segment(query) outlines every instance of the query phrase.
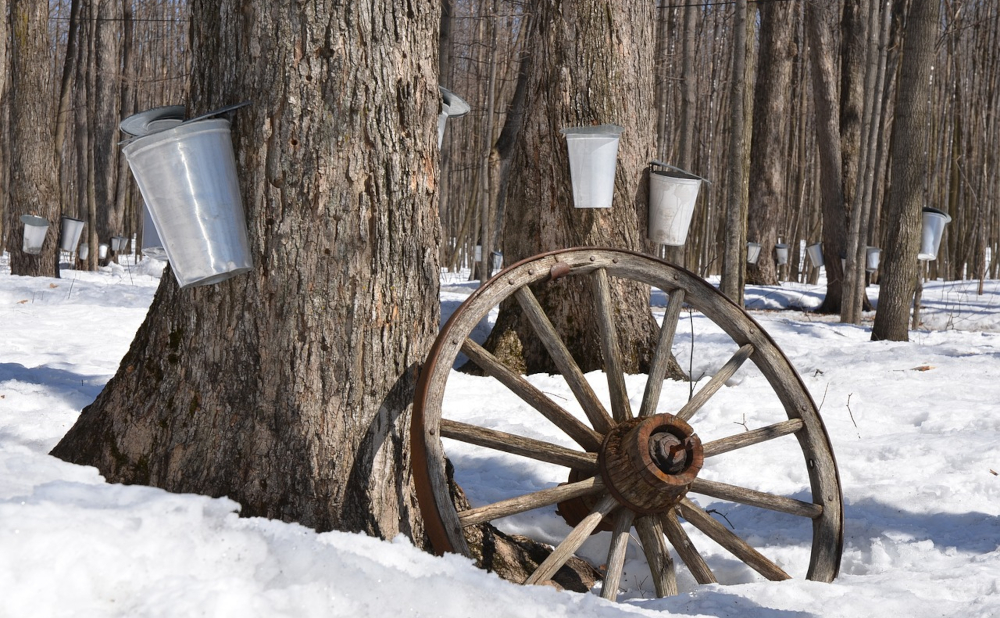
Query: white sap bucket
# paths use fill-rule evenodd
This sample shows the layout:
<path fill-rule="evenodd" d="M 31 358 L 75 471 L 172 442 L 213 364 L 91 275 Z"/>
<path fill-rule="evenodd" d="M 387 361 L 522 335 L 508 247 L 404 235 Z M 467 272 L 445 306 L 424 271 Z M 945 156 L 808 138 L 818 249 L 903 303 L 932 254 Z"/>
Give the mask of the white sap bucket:
<path fill-rule="evenodd" d="M 870 246 L 866 248 L 866 272 L 873 272 L 878 269 L 880 258 L 880 248 Z"/>
<path fill-rule="evenodd" d="M 78 258 L 81 260 L 86 260 L 89 255 L 89 247 L 88 243 L 80 243 L 78 251 Z"/>
<path fill-rule="evenodd" d="M 439 115 L 438 120 L 438 144 L 440 149 L 443 143 L 443 137 L 447 121 L 451 117 L 460 117 L 466 115 L 471 110 L 471 106 L 459 96 L 444 87 L 439 86 L 439 90 L 442 96 L 442 110 Z"/>
<path fill-rule="evenodd" d="M 501 252 L 495 251 L 491 251 L 492 264 L 492 268 L 494 271 L 498 271 L 502 269 L 503 265 L 503 256 Z"/>
<path fill-rule="evenodd" d="M 47 219 L 34 215 L 22 215 L 20 218 L 24 225 L 22 250 L 27 254 L 36 255 L 40 254 L 45 240 L 49 223 Z"/>
<path fill-rule="evenodd" d="M 574 203 L 575 208 L 610 208 L 613 200 L 615 175 L 620 134 L 625 129 L 616 125 L 601 125 L 596 126 L 565 128 L 560 131 L 566 136 Z"/>
<path fill-rule="evenodd" d="M 775 249 L 776 263 L 778 266 L 782 266 L 788 263 L 788 245 L 783 243 L 779 243 L 775 245 Z"/>
<path fill-rule="evenodd" d="M 702 181 L 700 177 L 682 171 L 653 169 L 660 162 L 651 162 L 649 178 L 650 184 L 648 223 L 648 239 L 655 243 L 672 246 L 680 246 L 685 243 Z"/>
<path fill-rule="evenodd" d="M 937 256 L 945 225 L 951 221 L 951 217 L 947 214 L 940 210 L 928 207 L 924 207 L 922 211 L 922 222 L 921 245 L 918 255 L 918 260 L 935 260 Z"/>
<path fill-rule="evenodd" d="M 118 253 L 124 251 L 126 248 L 129 240 L 125 237 L 119 236 L 115 236 L 111 238 L 111 248 L 114 252 Z"/>
<path fill-rule="evenodd" d="M 747 264 L 756 264 L 759 258 L 761 251 L 761 245 L 755 242 L 747 242 Z"/>
<path fill-rule="evenodd" d="M 105 243 L 99 243 L 98 255 L 99 259 L 103 260 L 107 258 L 108 253 L 109 245 Z"/>
<path fill-rule="evenodd" d="M 224 119 L 211 118 L 181 124 L 173 128 L 140 137 L 127 144 L 123 149 L 167 254 L 176 278 L 181 288 L 216 283 L 252 269 L 245 221 L 231 140 L 230 123 Z"/>
<path fill-rule="evenodd" d="M 157 232 L 154 223 L 147 207 L 143 204 L 143 226 L 141 246 L 143 255 L 162 261 L 166 261 L 167 259 L 165 250 Z"/>
<path fill-rule="evenodd" d="M 63 216 L 61 219 L 61 240 L 60 249 L 69 253 L 76 251 L 84 226 L 84 221 L 69 217 Z"/>
<path fill-rule="evenodd" d="M 806 247 L 806 252 L 812 266 L 818 268 L 824 266 L 824 262 L 821 243 L 816 243 Z"/>

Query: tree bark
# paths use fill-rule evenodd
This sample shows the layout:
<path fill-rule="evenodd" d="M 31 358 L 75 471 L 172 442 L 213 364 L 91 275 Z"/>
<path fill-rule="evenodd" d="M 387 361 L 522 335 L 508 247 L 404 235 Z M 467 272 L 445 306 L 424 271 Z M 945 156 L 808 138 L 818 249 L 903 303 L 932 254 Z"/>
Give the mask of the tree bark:
<path fill-rule="evenodd" d="M 598 245 L 640 250 L 650 248 L 645 239 L 648 180 L 645 168 L 655 152 L 655 122 L 653 89 L 654 5 L 636 0 L 630 0 L 610 6 L 593 0 L 576 2 L 538 1 L 531 24 L 531 47 L 537 61 L 531 64 L 524 121 L 511 165 L 505 212 L 504 256 L 507 264 L 546 251 L 573 246 Z M 607 209 L 576 209 L 573 205 L 567 150 L 560 128 L 610 123 L 625 127 L 619 145 L 613 208 Z M 584 372 L 603 367 L 589 288 L 581 282 L 563 279 L 536 290 L 540 302 Z M 646 370 L 654 349 L 657 328 L 649 309 L 649 289 L 639 285 L 616 285 L 613 291 L 625 371 L 635 373 Z M 556 368 L 514 302 L 503 305 L 486 347 L 493 352 L 521 359 L 527 372 L 556 372 Z M 682 374 L 675 366 L 674 377 Z"/>
<path fill-rule="evenodd" d="M 839 313 L 841 304 L 843 270 L 839 259 L 846 246 L 846 222 L 841 175 L 841 149 L 837 92 L 835 76 L 833 45 L 831 39 L 829 11 L 833 8 L 824 0 L 807 0 L 805 8 L 812 74 L 817 143 L 819 151 L 820 193 L 822 205 L 822 242 L 827 281 L 825 299 L 817 311 L 821 313 Z"/>
<path fill-rule="evenodd" d="M 106 239 L 130 232 L 124 228 L 125 214 L 116 199 L 117 178 L 119 167 L 119 131 L 122 75 L 121 70 L 121 36 L 123 21 L 122 5 L 120 0 L 91 0 L 95 6 L 93 13 L 97 18 L 92 30 L 94 34 L 93 65 L 87 68 L 92 76 L 93 96 L 89 98 L 88 119 L 91 135 L 90 145 L 93 153 L 94 181 L 93 189 L 96 203 L 98 237 Z M 108 252 L 114 259 L 113 248 Z"/>
<path fill-rule="evenodd" d="M 58 277 L 59 241 L 58 178 L 53 135 L 50 129 L 53 125 L 52 108 L 48 101 L 51 90 L 49 55 L 48 3 L 28 0 L 12 0 L 9 7 L 11 72 L 9 93 L 10 107 L 10 126 L 9 199 L 6 210 L 7 250 L 10 256 L 11 274 L 16 275 Z M 23 224 L 19 217 L 25 214 L 32 214 L 47 219 L 49 225 L 40 254 L 33 255 L 23 252 Z"/>
<path fill-rule="evenodd" d="M 898 87 L 892 143 L 890 154 L 892 182 L 889 192 L 886 216 L 889 223 L 886 247 L 883 253 L 883 271 L 880 283 L 880 296 L 872 332 L 872 340 L 907 341 L 909 313 L 917 283 L 919 261 L 914 257 L 918 254 L 921 231 L 921 210 L 923 205 L 924 177 L 927 171 L 926 141 L 929 115 L 928 95 L 934 57 L 934 46 L 927 42 L 937 40 L 940 4 L 937 0 L 913 0 L 905 28 L 902 64 Z"/>
<path fill-rule="evenodd" d="M 245 100 L 253 103 L 235 114 L 234 145 L 255 270 L 213 286 L 181 290 L 167 270 L 149 311 L 117 373 L 52 453 L 60 458 L 97 467 L 109 482 L 149 484 L 175 491 L 231 497 L 242 504 L 242 514 L 292 520 L 320 530 L 343 529 L 389 538 L 402 532 L 421 544 L 422 532 L 411 489 L 407 428 L 416 372 L 438 328 L 438 223 L 436 211 L 437 4 L 429 0 L 413 0 L 406 5 L 379 0 L 345 3 L 322 0 L 305 5 L 291 0 L 195 0 L 192 4 L 192 114 Z"/>
<path fill-rule="evenodd" d="M 735 38 L 732 51 L 732 79 L 730 101 L 730 134 L 728 146 L 728 166 L 725 214 L 725 234 L 720 291 L 742 307 L 746 259 L 746 193 L 743 180 L 747 161 L 745 152 L 746 110 L 744 101 L 746 88 L 747 44 L 746 30 L 748 19 L 747 0 L 736 0 L 733 30 Z"/>
<path fill-rule="evenodd" d="M 791 3 L 767 3 L 761 6 L 760 58 L 755 87 L 753 134 L 751 147 L 748 222 L 748 239 L 761 244 L 761 253 L 756 265 L 748 268 L 747 281 L 755 284 L 774 285 L 778 283 L 778 274 L 773 252 L 786 203 L 787 167 L 785 156 L 788 144 L 789 117 L 792 91 L 791 84 L 793 66 L 798 53 L 794 40 L 796 7 Z"/>

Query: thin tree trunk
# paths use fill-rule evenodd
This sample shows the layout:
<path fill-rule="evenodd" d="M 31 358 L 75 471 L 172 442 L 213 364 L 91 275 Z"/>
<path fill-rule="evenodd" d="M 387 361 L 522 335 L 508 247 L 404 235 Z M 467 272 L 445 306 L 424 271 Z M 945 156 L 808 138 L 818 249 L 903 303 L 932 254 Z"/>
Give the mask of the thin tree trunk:
<path fill-rule="evenodd" d="M 746 161 L 745 147 L 746 124 L 745 92 L 746 88 L 747 44 L 746 34 L 748 13 L 746 0 L 736 0 L 735 7 L 734 33 L 730 104 L 730 138 L 728 146 L 728 161 L 724 249 L 720 290 L 726 296 L 741 306 L 743 302 L 743 285 L 746 255 L 746 196 L 743 180 Z"/>

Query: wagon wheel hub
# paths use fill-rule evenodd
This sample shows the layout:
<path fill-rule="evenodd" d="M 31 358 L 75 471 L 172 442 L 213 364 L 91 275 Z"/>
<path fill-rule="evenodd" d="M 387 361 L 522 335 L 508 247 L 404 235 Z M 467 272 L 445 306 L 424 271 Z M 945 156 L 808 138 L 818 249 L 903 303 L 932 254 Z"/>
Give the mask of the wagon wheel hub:
<path fill-rule="evenodd" d="M 619 502 L 636 513 L 647 514 L 667 511 L 683 497 L 703 465 L 704 455 L 701 442 L 688 423 L 670 414 L 659 414 L 647 418 L 627 420 L 619 424 L 608 433 L 598 454 L 598 464 L 604 484 Z M 560 502 L 557 510 L 570 526 L 576 526 L 594 507 L 597 499 L 591 495 Z M 611 531 L 616 520 L 613 515 L 606 518 L 594 532 Z M 567 480 L 571 483 L 582 480 L 584 476 L 574 469 Z"/>
<path fill-rule="evenodd" d="M 645 514 L 664 512 L 673 506 L 683 497 L 705 462 L 701 442 L 688 423 L 670 414 L 659 414 L 642 419 L 633 419 L 622 422 L 606 435 L 598 458 L 602 478 L 606 486 L 618 501 L 636 513 Z"/>

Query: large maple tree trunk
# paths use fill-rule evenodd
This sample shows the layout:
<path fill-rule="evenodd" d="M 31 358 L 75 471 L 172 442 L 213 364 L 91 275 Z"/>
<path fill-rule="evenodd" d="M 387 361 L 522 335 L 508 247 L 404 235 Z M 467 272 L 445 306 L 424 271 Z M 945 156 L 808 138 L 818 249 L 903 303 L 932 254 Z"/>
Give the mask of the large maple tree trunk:
<path fill-rule="evenodd" d="M 15 275 L 58 277 L 58 251 L 59 221 L 57 169 L 52 128 L 54 124 L 53 109 L 48 100 L 52 85 L 49 66 L 48 3 L 27 0 L 11 0 L 9 9 L 11 74 L 9 87 L 10 139 L 9 183 L 5 225 L 7 232 L 6 248 L 10 255 L 11 272 Z M 23 226 L 20 215 L 32 214 L 48 220 L 49 225 L 40 254 L 34 255 L 23 252 Z"/>
<path fill-rule="evenodd" d="M 888 224 L 886 246 L 883 256 L 879 302 L 872 330 L 872 340 L 907 341 L 910 311 L 917 285 L 921 228 L 921 212 L 925 197 L 923 180 L 928 172 L 926 143 L 930 110 L 928 92 L 934 59 L 934 47 L 926 42 L 936 40 L 939 28 L 940 4 L 935 0 L 914 0 L 906 23 L 903 46 L 903 61 L 900 74 L 890 154 L 892 183 L 889 190 L 886 217 Z"/>
<path fill-rule="evenodd" d="M 438 328 L 438 225 L 436 209 L 436 122 L 440 104 L 436 78 L 437 4 L 430 0 L 411 0 L 404 9 L 390 0 L 294 2 L 290 0 L 195 0 L 192 4 L 192 78 L 189 116 L 248 99 L 253 104 L 235 113 L 233 138 L 255 269 L 218 285 L 181 290 L 167 270 L 147 315 L 116 375 L 52 452 L 61 459 L 96 466 L 110 482 L 151 484 L 173 491 L 229 496 L 242 504 L 243 514 L 294 520 L 318 529 L 354 530 L 389 538 L 401 531 L 420 541 L 421 535 L 409 476 L 408 415 L 417 370 Z"/>
<path fill-rule="evenodd" d="M 747 269 L 747 283 L 773 285 L 778 283 L 778 273 L 773 251 L 782 224 L 781 213 L 785 211 L 788 137 L 792 90 L 791 85 L 792 71 L 797 52 L 794 36 L 796 7 L 790 3 L 768 3 L 761 6 L 760 58 L 754 97 L 754 116 L 749 178 L 748 239 L 761 244 L 761 252 L 756 265 Z"/>
<path fill-rule="evenodd" d="M 508 264 L 545 251 L 576 246 L 607 246 L 646 251 L 652 247 L 645 238 L 648 188 L 647 163 L 655 158 L 656 116 L 654 109 L 654 3 L 628 0 L 610 5 L 592 0 L 571 1 L 541 0 L 535 4 L 529 44 L 536 61 L 531 64 L 524 120 L 512 159 L 505 211 L 504 260 Z M 561 128 L 615 123 L 625 128 L 619 143 L 613 206 L 609 209 L 574 209 L 566 141 L 559 132 Z M 536 291 L 540 302 L 584 372 L 603 367 L 589 289 L 582 282 L 559 280 Z M 654 349 L 657 328 L 649 308 L 649 288 L 638 285 L 617 285 L 613 291 L 618 312 L 616 316 L 626 373 L 645 372 Z M 558 371 L 514 302 L 503 305 L 487 347 L 528 373 Z"/>

